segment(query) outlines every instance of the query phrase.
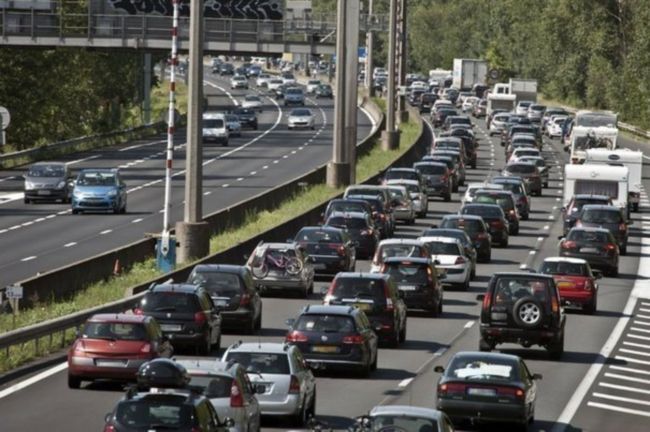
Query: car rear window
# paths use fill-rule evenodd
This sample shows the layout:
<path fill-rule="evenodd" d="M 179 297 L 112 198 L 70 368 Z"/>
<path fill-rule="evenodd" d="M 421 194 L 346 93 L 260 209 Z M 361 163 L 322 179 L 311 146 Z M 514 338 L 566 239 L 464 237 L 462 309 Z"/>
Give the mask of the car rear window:
<path fill-rule="evenodd" d="M 145 399 L 125 401 L 120 402 L 117 407 L 115 416 L 118 423 L 131 429 L 144 430 L 148 430 L 152 424 L 160 425 L 160 429 L 190 429 L 193 425 L 193 406 L 182 402 L 180 398 L 169 398 L 159 399 L 145 398 Z"/>
<path fill-rule="evenodd" d="M 511 303 L 515 302 L 521 298 L 532 296 L 544 303 L 546 303 L 549 287 L 548 285 L 549 281 L 544 279 L 516 276 L 502 276 L 496 282 L 494 293 L 494 304 L 507 303 Z"/>
<path fill-rule="evenodd" d="M 436 241 L 431 242 L 427 242 L 427 245 L 432 255 L 459 255 L 459 249 L 457 244 L 453 243 L 444 242 Z"/>
<path fill-rule="evenodd" d="M 391 263 L 387 265 L 385 273 L 389 274 L 398 284 L 403 283 L 426 284 L 428 280 L 427 266 L 423 265 L 396 263 Z"/>
<path fill-rule="evenodd" d="M 388 180 L 399 179 L 403 179 L 418 180 L 418 176 L 415 172 L 407 171 L 397 171 L 389 170 L 386 174 L 386 179 Z"/>
<path fill-rule="evenodd" d="M 523 194 L 523 192 L 520 184 L 509 182 L 505 182 L 503 183 L 498 183 L 496 184 L 501 184 L 505 190 L 509 191 L 515 194 Z"/>
<path fill-rule="evenodd" d="M 443 219 L 441 226 L 443 228 L 456 228 L 464 230 L 467 233 L 471 235 L 480 232 L 484 232 L 483 227 L 480 221 L 471 219 L 457 219 Z"/>
<path fill-rule="evenodd" d="M 421 247 L 417 245 L 393 244 L 386 244 L 381 246 L 381 255 L 382 259 L 393 257 L 421 257 Z"/>
<path fill-rule="evenodd" d="M 477 193 L 474 202 L 477 203 L 496 204 L 505 210 L 510 210 L 514 208 L 513 202 L 510 197 L 504 196 L 485 194 Z"/>
<path fill-rule="evenodd" d="M 300 316 L 295 324 L 294 329 L 300 331 L 308 331 L 330 333 L 349 333 L 355 331 L 355 325 L 353 320 L 350 316 L 342 315 L 318 314 L 305 314 Z"/>
<path fill-rule="evenodd" d="M 594 209 L 585 209 L 582 214 L 580 218 L 583 222 L 592 223 L 608 223 L 612 224 L 617 223 L 622 223 L 623 221 L 620 211 L 616 210 Z"/>
<path fill-rule="evenodd" d="M 336 279 L 334 287 L 331 294 L 341 299 L 345 298 L 366 297 L 366 298 L 381 299 L 385 298 L 385 282 L 381 279 L 374 279 L 350 277 L 341 277 Z"/>
<path fill-rule="evenodd" d="M 588 199 L 576 199 L 574 204 L 573 205 L 574 212 L 577 211 L 581 210 L 584 205 L 595 204 L 606 205 L 610 204 L 608 200 Z"/>
<path fill-rule="evenodd" d="M 306 229 L 302 229 L 298 234 L 296 238 L 298 242 L 308 242 L 331 243 L 342 243 L 342 238 L 341 233 L 331 230 L 324 230 Z"/>
<path fill-rule="evenodd" d="M 442 175 L 446 173 L 447 169 L 445 166 L 437 165 L 420 165 L 416 167 L 416 169 L 423 174 L 428 175 Z"/>
<path fill-rule="evenodd" d="M 589 276 L 588 268 L 586 264 L 570 262 L 559 261 L 553 262 L 545 261 L 540 268 L 540 272 L 545 274 L 558 275 L 583 276 Z"/>
<path fill-rule="evenodd" d="M 203 388 L 205 396 L 211 399 L 216 398 L 229 398 L 231 394 L 231 389 L 233 381 L 233 377 L 224 375 L 220 376 L 216 375 L 198 375 L 190 374 L 190 385 Z"/>
<path fill-rule="evenodd" d="M 335 227 L 351 229 L 364 229 L 368 227 L 367 221 L 365 219 L 359 218 L 332 217 L 331 217 L 327 222 L 327 225 Z"/>
<path fill-rule="evenodd" d="M 226 358 L 227 361 L 233 361 L 242 365 L 248 372 L 270 374 L 278 374 L 287 375 L 291 373 L 288 359 L 286 353 L 239 352 L 235 351 L 236 352 L 229 352 Z"/>
<path fill-rule="evenodd" d="M 492 218 L 501 217 L 503 214 L 502 209 L 490 206 L 466 206 L 461 209 L 461 214 L 467 214 L 476 215 L 484 217 L 488 217 Z"/>
<path fill-rule="evenodd" d="M 191 275 L 188 281 L 188 283 L 205 287 L 207 291 L 211 294 L 219 296 L 232 296 L 240 293 L 242 289 L 242 283 L 238 274 L 211 271 L 209 272 L 198 272 Z"/>
<path fill-rule="evenodd" d="M 195 295 L 186 293 L 176 292 L 157 292 L 146 294 L 142 302 L 142 310 L 145 312 L 169 312 L 192 313 L 199 309 L 198 301 Z"/>
<path fill-rule="evenodd" d="M 448 369 L 448 375 L 454 378 L 468 380 L 478 380 L 487 379 L 506 380 L 508 381 L 517 379 L 517 372 L 515 369 L 515 365 L 509 362 L 501 362 L 497 360 L 477 357 L 461 357 L 453 360 Z"/>
<path fill-rule="evenodd" d="M 83 329 L 82 338 L 119 340 L 131 340 L 138 341 L 147 339 L 147 333 L 143 323 L 102 322 L 90 322 L 85 324 Z"/>
<path fill-rule="evenodd" d="M 528 164 L 512 164 L 514 165 L 509 165 L 505 168 L 508 172 L 515 173 L 527 174 L 531 174 L 535 172 L 536 168 L 534 165 Z"/>
<path fill-rule="evenodd" d="M 579 241 L 584 242 L 605 243 L 609 242 L 610 238 L 607 232 L 599 231 L 592 231 L 580 230 L 572 229 L 567 236 L 567 240 Z"/>

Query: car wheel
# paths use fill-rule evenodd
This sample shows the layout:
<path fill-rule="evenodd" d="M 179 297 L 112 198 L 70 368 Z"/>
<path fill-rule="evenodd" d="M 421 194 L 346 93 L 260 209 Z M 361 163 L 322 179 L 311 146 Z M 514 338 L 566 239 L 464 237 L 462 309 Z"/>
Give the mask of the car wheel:
<path fill-rule="evenodd" d="M 550 357 L 553 360 L 560 360 L 563 354 L 564 350 L 564 332 L 562 332 L 558 340 L 549 345 L 547 349 Z"/>
<path fill-rule="evenodd" d="M 444 201 L 446 202 L 450 202 L 451 200 L 451 194 L 448 194 L 444 196 Z"/>
<path fill-rule="evenodd" d="M 613 267 L 608 270 L 608 275 L 614 277 L 618 276 L 619 273 L 617 265 L 616 267 Z"/>
<path fill-rule="evenodd" d="M 376 350 L 375 353 L 374 359 L 370 366 L 370 371 L 374 371 L 377 370 L 378 358 L 378 350 Z"/>
<path fill-rule="evenodd" d="M 620 254 L 622 255 L 626 255 L 627 253 L 627 245 L 625 245 L 620 248 Z"/>
<path fill-rule="evenodd" d="M 400 331 L 399 336 L 400 343 L 402 343 L 406 341 L 407 327 L 406 323 L 404 323 L 404 324 Z"/>
<path fill-rule="evenodd" d="M 301 428 L 306 425 L 308 419 L 307 416 L 307 410 L 303 403 L 298 413 L 294 414 L 294 415 L 291 422 L 294 427 L 298 427 Z"/>
<path fill-rule="evenodd" d="M 31 202 L 31 200 L 27 198 L 24 198 L 24 204 L 30 204 Z"/>
<path fill-rule="evenodd" d="M 524 220 L 528 220 L 529 218 L 529 213 L 526 213 L 522 215 L 522 219 Z"/>
<path fill-rule="evenodd" d="M 308 414 L 308 418 L 314 418 L 316 414 L 316 407 L 317 395 L 315 390 L 314 390 L 311 401 L 310 406 L 307 413 Z"/>
<path fill-rule="evenodd" d="M 509 243 L 509 238 L 507 237 L 505 237 L 500 244 L 501 247 L 507 247 Z"/>
<path fill-rule="evenodd" d="M 197 344 L 196 349 L 195 347 L 196 353 L 197 355 L 201 355 L 206 356 L 210 353 L 212 344 L 211 339 L 211 334 L 208 332 L 204 341 L 202 344 Z"/>
<path fill-rule="evenodd" d="M 80 377 L 78 377 L 68 374 L 68 387 L 71 389 L 79 389 L 82 381 Z"/>
<path fill-rule="evenodd" d="M 494 347 L 494 346 L 486 341 L 481 337 L 479 340 L 479 351 L 486 352 L 491 352 Z"/>
<path fill-rule="evenodd" d="M 516 301 L 512 309 L 514 322 L 519 326 L 526 329 L 533 329 L 538 327 L 542 324 L 544 316 L 544 310 L 540 302 L 535 297 L 527 296 Z"/>
<path fill-rule="evenodd" d="M 260 309 L 260 312 L 258 317 L 255 322 L 255 329 L 256 331 L 260 331 L 262 327 L 262 309 Z"/>
<path fill-rule="evenodd" d="M 589 315 L 593 315 L 596 313 L 597 309 L 597 298 L 595 295 L 594 297 L 591 302 L 590 302 L 584 306 L 584 312 Z"/>
<path fill-rule="evenodd" d="M 470 280 L 474 280 L 476 276 L 476 271 L 475 264 L 472 268 L 470 276 Z"/>
<path fill-rule="evenodd" d="M 127 207 L 126 202 L 122 208 L 121 207 L 120 213 L 122 214 L 126 214 L 127 212 Z"/>
<path fill-rule="evenodd" d="M 72 209 L 72 211 L 71 211 L 73 215 L 76 215 L 80 213 L 80 211 L 76 209 Z"/>

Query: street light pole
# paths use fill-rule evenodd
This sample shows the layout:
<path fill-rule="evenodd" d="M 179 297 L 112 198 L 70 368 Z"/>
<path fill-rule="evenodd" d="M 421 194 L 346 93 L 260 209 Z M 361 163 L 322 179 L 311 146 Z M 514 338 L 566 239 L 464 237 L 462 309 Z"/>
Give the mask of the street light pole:
<path fill-rule="evenodd" d="M 374 66 L 374 59 L 373 55 L 374 43 L 374 34 L 372 30 L 368 30 L 366 36 L 367 39 L 366 44 L 367 45 L 366 52 L 366 62 L 365 83 L 369 96 L 374 96 L 373 80 L 372 73 Z M 369 0 L 368 12 L 369 20 L 371 20 L 374 12 L 374 0 Z"/>
<path fill-rule="evenodd" d="M 208 224 L 202 221 L 202 152 L 203 58 L 203 16 L 204 0 L 194 0 L 190 3 L 190 17 L 188 89 L 187 139 L 186 154 L 185 191 L 184 221 L 176 223 L 176 233 L 179 244 L 178 259 L 179 263 L 185 262 L 193 258 L 200 258 L 207 255 L 209 251 L 209 233 Z"/>
<path fill-rule="evenodd" d="M 407 64 L 406 60 L 408 36 L 407 35 L 407 10 L 407 0 L 399 0 L 398 5 L 399 9 L 398 14 L 398 31 L 399 39 L 398 50 L 399 54 L 398 75 L 398 80 L 399 86 L 406 86 L 406 74 Z M 398 107 L 399 117 L 398 121 L 401 123 L 408 121 L 408 113 L 406 106 L 405 95 L 400 94 L 398 100 Z"/>
<path fill-rule="evenodd" d="M 399 132 L 395 127 L 395 104 L 396 94 L 395 90 L 396 72 L 396 40 L 397 22 L 396 18 L 397 12 L 397 0 L 390 0 L 389 35 L 388 60 L 387 104 L 386 128 L 382 133 L 382 146 L 384 150 L 397 149 L 399 142 Z"/>

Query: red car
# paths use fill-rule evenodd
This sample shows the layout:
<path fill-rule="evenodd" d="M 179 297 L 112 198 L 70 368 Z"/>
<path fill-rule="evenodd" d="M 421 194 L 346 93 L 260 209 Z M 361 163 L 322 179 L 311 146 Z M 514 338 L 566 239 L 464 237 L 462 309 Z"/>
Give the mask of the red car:
<path fill-rule="evenodd" d="M 592 270 L 588 262 L 582 259 L 575 258 L 555 257 L 550 257 L 545 259 L 538 272 L 545 274 L 552 275 L 559 292 L 562 303 L 568 307 L 577 307 L 589 314 L 594 314 L 597 309 L 598 285 L 597 280 L 602 277 L 602 273 L 596 270 Z"/>
<path fill-rule="evenodd" d="M 137 371 L 142 364 L 150 360 L 160 357 L 171 357 L 173 350 L 167 339 L 163 337 L 162 332 L 159 325 L 153 317 L 141 315 L 121 314 L 97 314 L 88 319 L 78 337 L 72 345 L 68 353 L 68 386 L 75 389 L 80 387 L 82 381 L 92 381 L 96 379 L 135 380 Z"/>

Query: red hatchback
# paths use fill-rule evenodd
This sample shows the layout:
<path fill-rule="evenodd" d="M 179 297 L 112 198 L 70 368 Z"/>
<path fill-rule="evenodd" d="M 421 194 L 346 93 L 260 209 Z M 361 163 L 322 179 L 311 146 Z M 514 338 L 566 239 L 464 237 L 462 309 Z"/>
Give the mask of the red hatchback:
<path fill-rule="evenodd" d="M 597 279 L 601 279 L 602 275 L 598 270 L 592 270 L 588 262 L 582 259 L 575 258 L 555 257 L 549 257 L 544 260 L 539 270 L 540 273 L 545 274 L 552 275 L 559 292 L 562 303 L 568 307 L 577 307 L 589 314 L 594 314 L 597 309 L 598 286 Z"/>
<path fill-rule="evenodd" d="M 171 345 L 163 336 L 159 325 L 153 317 L 141 315 L 119 314 L 97 314 L 88 319 L 79 335 L 72 345 L 68 353 L 68 386 L 75 389 L 80 387 L 82 380 L 92 381 L 96 379 L 134 380 L 139 367 L 144 363 L 152 359 L 160 357 L 170 357 L 173 351 Z"/>

